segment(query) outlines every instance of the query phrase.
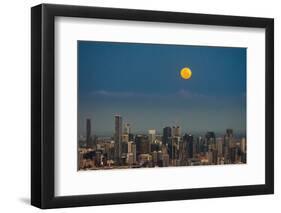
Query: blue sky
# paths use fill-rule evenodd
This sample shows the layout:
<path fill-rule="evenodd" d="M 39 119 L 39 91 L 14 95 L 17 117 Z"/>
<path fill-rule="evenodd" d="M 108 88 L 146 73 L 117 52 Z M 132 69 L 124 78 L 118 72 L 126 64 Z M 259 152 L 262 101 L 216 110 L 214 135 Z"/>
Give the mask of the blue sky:
<path fill-rule="evenodd" d="M 85 118 L 92 118 L 93 133 L 100 135 L 113 134 L 114 126 L 114 115 L 119 114 L 123 117 L 123 121 L 131 123 L 133 132 L 140 133 L 145 132 L 149 129 L 156 129 L 160 134 L 164 126 L 181 125 L 183 132 L 197 132 L 214 131 L 222 133 L 227 128 L 232 128 L 237 132 L 245 132 L 246 124 L 246 48 L 234 48 L 176 45 L 148 44 L 83 41 L 78 41 L 78 116 L 79 134 L 85 134 Z M 180 76 L 180 70 L 184 67 L 189 67 L 192 71 L 192 78 L 184 81 Z"/>

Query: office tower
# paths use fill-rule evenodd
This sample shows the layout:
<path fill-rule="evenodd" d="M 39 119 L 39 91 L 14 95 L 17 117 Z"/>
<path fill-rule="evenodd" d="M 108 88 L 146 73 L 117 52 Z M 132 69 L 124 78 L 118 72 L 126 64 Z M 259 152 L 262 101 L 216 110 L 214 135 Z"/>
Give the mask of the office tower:
<path fill-rule="evenodd" d="M 135 140 L 136 145 L 136 149 L 137 155 L 142 154 L 148 154 L 149 152 L 149 144 L 148 137 L 145 135 L 136 135 Z"/>
<path fill-rule="evenodd" d="M 113 160 L 114 158 L 114 145 L 110 142 L 108 142 L 104 144 L 104 153 L 106 156 L 107 160 Z"/>
<path fill-rule="evenodd" d="M 154 142 L 155 142 L 156 136 L 156 130 L 152 129 L 150 130 L 148 130 L 148 134 L 149 148 L 149 154 L 151 151 L 151 147 Z"/>
<path fill-rule="evenodd" d="M 167 146 L 169 147 L 169 152 L 172 160 L 174 159 L 178 159 L 179 157 L 179 149 L 180 141 L 180 137 L 172 137 L 172 141 L 171 146 Z"/>
<path fill-rule="evenodd" d="M 224 138 L 224 163 L 227 164 L 230 162 L 230 149 L 229 142 L 230 144 L 229 139 L 226 135 Z"/>
<path fill-rule="evenodd" d="M 229 137 L 233 138 L 233 129 L 226 129 L 226 135 Z"/>
<path fill-rule="evenodd" d="M 242 153 L 246 153 L 246 139 L 244 138 L 242 138 L 240 144 L 240 148 Z"/>
<path fill-rule="evenodd" d="M 160 167 L 164 166 L 163 165 L 163 154 L 161 150 L 157 152 L 157 165 Z"/>
<path fill-rule="evenodd" d="M 223 139 L 221 138 L 217 138 L 217 145 L 218 155 L 219 157 L 223 156 Z"/>
<path fill-rule="evenodd" d="M 86 119 L 86 146 L 89 147 L 91 146 L 91 119 Z"/>
<path fill-rule="evenodd" d="M 101 166 L 102 158 L 102 152 L 99 150 L 98 149 L 95 153 L 95 165 L 97 166 Z"/>
<path fill-rule="evenodd" d="M 150 130 L 148 130 L 148 138 L 151 144 L 152 143 L 155 141 L 156 137 L 156 130 L 152 129 Z"/>
<path fill-rule="evenodd" d="M 128 143 L 126 142 L 121 142 L 121 147 L 122 145 L 121 152 L 122 153 L 128 153 Z"/>
<path fill-rule="evenodd" d="M 129 123 L 125 123 L 124 128 L 124 134 L 128 134 L 127 135 L 131 134 L 131 127 Z"/>
<path fill-rule="evenodd" d="M 114 137 L 115 145 L 115 160 L 117 164 L 119 164 L 121 160 L 122 147 L 121 142 L 122 144 L 122 117 L 119 115 L 115 115 L 115 133 Z"/>
<path fill-rule="evenodd" d="M 203 153 L 204 151 L 204 141 L 202 137 L 200 136 L 197 138 L 199 150 L 199 153 Z"/>
<path fill-rule="evenodd" d="M 152 154 L 152 160 L 155 166 L 156 164 L 157 166 L 158 158 L 158 152 L 157 151 L 153 151 Z"/>
<path fill-rule="evenodd" d="M 169 155 L 164 153 L 163 152 L 161 157 L 162 159 L 162 167 L 168 167 L 169 165 L 169 159 L 170 161 L 169 156 Z"/>
<path fill-rule="evenodd" d="M 230 160 L 230 163 L 236 163 L 238 154 L 238 150 L 237 147 L 231 147 L 230 150 L 230 158 L 229 156 Z"/>
<path fill-rule="evenodd" d="M 182 140 L 180 140 L 179 145 L 179 160 L 182 161 L 186 160 L 185 156 L 186 157 L 185 151 L 184 144 Z"/>
<path fill-rule="evenodd" d="M 126 165 L 127 157 L 127 153 L 121 153 L 121 157 L 120 160 L 121 158 L 119 165 L 123 165 L 121 166 Z"/>
<path fill-rule="evenodd" d="M 126 144 L 128 144 L 128 149 L 127 147 L 128 153 L 132 153 L 132 145 L 133 141 L 130 141 Z"/>
<path fill-rule="evenodd" d="M 163 144 L 167 145 L 168 144 L 171 142 L 172 132 L 172 131 L 171 127 L 167 126 L 169 127 L 165 127 L 163 130 L 163 136 L 162 140 Z"/>
<path fill-rule="evenodd" d="M 183 141 L 186 145 L 185 148 L 186 146 L 186 150 L 187 158 L 193 158 L 193 136 L 190 134 L 185 134 L 183 137 Z"/>
<path fill-rule="evenodd" d="M 175 137 L 180 137 L 181 135 L 181 130 L 179 126 L 173 126 L 172 129 L 172 136 Z"/>
<path fill-rule="evenodd" d="M 233 131 L 232 129 L 228 129 L 227 128 L 226 133 L 224 137 L 224 162 L 227 164 L 231 162 L 235 157 L 234 155 L 235 151 L 231 150 L 230 149 L 232 145 L 233 139 Z"/>
<path fill-rule="evenodd" d="M 133 156 L 133 164 L 136 164 L 137 160 L 136 162 L 137 157 L 136 159 L 137 154 L 136 149 L 136 144 L 133 142 L 131 145 Z"/>
<path fill-rule="evenodd" d="M 210 131 L 205 134 L 204 149 L 204 154 L 205 154 L 212 149 L 212 145 L 216 143 L 216 140 L 215 133 Z"/>
<path fill-rule="evenodd" d="M 218 150 L 212 150 L 213 157 L 212 158 L 212 164 L 217 165 L 218 163 Z"/>
<path fill-rule="evenodd" d="M 241 162 L 246 163 L 246 140 L 247 139 L 243 138 L 242 137 L 240 145 L 241 155 Z"/>
<path fill-rule="evenodd" d="M 213 158 L 213 154 L 211 150 L 210 149 L 207 153 L 208 164 L 212 164 Z"/>
<path fill-rule="evenodd" d="M 195 157 L 199 152 L 200 154 L 199 144 L 198 140 L 194 140 L 193 143 L 193 157 Z"/>
<path fill-rule="evenodd" d="M 122 142 L 127 142 L 128 144 L 129 140 L 129 135 L 127 134 L 123 134 L 122 137 Z"/>
<path fill-rule="evenodd" d="M 128 165 L 132 165 L 134 162 L 134 158 L 133 153 L 127 153 L 127 157 L 126 162 Z"/>
<path fill-rule="evenodd" d="M 215 138 L 216 140 L 215 133 L 213 132 L 207 132 L 205 136 L 206 142 L 207 140 L 208 145 L 211 143 L 215 143 Z"/>
<path fill-rule="evenodd" d="M 129 141 L 134 141 L 134 136 L 131 132 L 128 136 L 129 137 Z"/>
<path fill-rule="evenodd" d="M 159 151 L 161 146 L 159 143 L 154 143 L 152 144 L 151 145 L 151 152 L 155 151 Z"/>

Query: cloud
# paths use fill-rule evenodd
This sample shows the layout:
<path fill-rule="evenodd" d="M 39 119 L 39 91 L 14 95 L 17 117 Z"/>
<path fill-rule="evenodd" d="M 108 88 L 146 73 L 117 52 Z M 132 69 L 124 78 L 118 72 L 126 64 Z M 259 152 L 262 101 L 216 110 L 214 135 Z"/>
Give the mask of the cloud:
<path fill-rule="evenodd" d="M 177 95 L 181 97 L 188 98 L 190 98 L 194 96 L 194 94 L 192 92 L 182 89 L 179 91 L 178 91 Z"/>
<path fill-rule="evenodd" d="M 193 92 L 186 90 L 182 89 L 178 91 L 177 95 L 182 98 L 211 98 L 211 96 L 209 96 L 202 94 Z"/>
<path fill-rule="evenodd" d="M 210 97 L 202 94 L 192 92 L 187 90 L 182 89 L 177 92 L 171 93 L 163 93 L 159 94 L 155 93 L 140 93 L 136 92 L 118 91 L 112 91 L 102 90 L 94 91 L 90 94 L 93 96 L 103 97 L 116 98 L 173 98 L 171 97 L 188 99 L 197 98 L 205 98 Z"/>
<path fill-rule="evenodd" d="M 91 94 L 91 95 L 96 96 L 112 97 L 116 97 L 120 98 L 125 97 L 134 97 L 135 95 L 135 93 L 131 92 L 119 92 L 109 91 L 103 90 L 99 90 L 97 91 L 93 91 Z"/>

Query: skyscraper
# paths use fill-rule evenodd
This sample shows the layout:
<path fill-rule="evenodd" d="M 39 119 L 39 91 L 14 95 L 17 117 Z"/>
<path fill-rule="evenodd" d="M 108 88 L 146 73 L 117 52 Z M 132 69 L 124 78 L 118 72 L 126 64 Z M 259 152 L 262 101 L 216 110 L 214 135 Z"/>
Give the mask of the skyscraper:
<path fill-rule="evenodd" d="M 186 145 L 185 146 L 186 150 L 187 158 L 193 158 L 193 137 L 190 133 L 189 135 L 187 134 L 186 133 L 183 137 L 183 141 Z"/>
<path fill-rule="evenodd" d="M 86 119 L 86 146 L 89 147 L 91 146 L 91 119 Z"/>
<path fill-rule="evenodd" d="M 154 143 L 154 142 L 156 138 L 156 130 L 152 129 L 150 130 L 148 130 L 148 134 L 149 146 L 149 154 L 151 151 L 151 144 Z"/>
<path fill-rule="evenodd" d="M 230 148 L 231 148 L 232 143 L 233 139 L 233 131 L 232 129 L 228 129 L 227 128 L 226 133 L 224 137 L 224 160 L 226 164 L 230 163 L 231 158 L 231 154 L 233 155 L 234 155 L 233 153 L 235 153 L 233 150 L 232 153 L 231 152 Z"/>
<path fill-rule="evenodd" d="M 164 145 L 165 143 L 165 145 L 169 143 L 171 141 L 172 131 L 171 127 L 165 127 L 163 130 L 163 138 L 162 141 Z"/>
<path fill-rule="evenodd" d="M 156 130 L 152 129 L 150 130 L 148 130 L 148 136 L 151 143 L 155 141 L 156 137 Z"/>
<path fill-rule="evenodd" d="M 124 134 L 128 134 L 128 136 L 131 132 L 131 127 L 129 123 L 125 123 L 124 128 Z"/>
<path fill-rule="evenodd" d="M 217 144 L 218 156 L 221 157 L 223 156 L 223 151 L 224 153 L 223 148 L 223 138 L 218 138 L 217 140 Z"/>
<path fill-rule="evenodd" d="M 121 160 L 122 148 L 122 144 L 121 146 L 122 140 L 122 117 L 119 115 L 115 115 L 115 133 L 114 137 L 115 145 L 115 161 L 118 165 L 119 164 Z"/>
<path fill-rule="evenodd" d="M 233 136 L 233 129 L 228 129 L 227 128 L 226 133 L 227 136 L 232 138 Z"/>
<path fill-rule="evenodd" d="M 242 153 L 245 153 L 246 151 L 246 139 L 244 138 L 242 138 L 240 144 L 240 148 Z"/>
<path fill-rule="evenodd" d="M 136 149 L 136 145 L 133 141 L 132 146 L 133 160 L 133 164 L 136 164 L 136 159 L 137 153 Z"/>
<path fill-rule="evenodd" d="M 207 132 L 205 136 L 206 140 L 207 140 L 208 144 L 214 142 L 215 142 L 216 137 L 214 132 Z"/>
<path fill-rule="evenodd" d="M 148 154 L 149 152 L 149 144 L 148 137 L 145 135 L 136 135 L 135 139 L 136 147 L 136 151 L 137 155 L 142 154 Z"/>
<path fill-rule="evenodd" d="M 181 129 L 180 126 L 173 126 L 172 129 L 172 136 L 175 137 L 180 137 L 181 133 Z"/>
<path fill-rule="evenodd" d="M 246 163 L 246 139 L 243 137 L 241 140 L 240 144 L 241 156 L 241 161 L 244 163 Z"/>
<path fill-rule="evenodd" d="M 209 149 L 213 149 L 213 147 L 216 143 L 216 137 L 214 132 L 207 132 L 205 136 L 205 148 L 204 146 L 205 150 L 203 151 L 207 152 L 211 150 Z"/>

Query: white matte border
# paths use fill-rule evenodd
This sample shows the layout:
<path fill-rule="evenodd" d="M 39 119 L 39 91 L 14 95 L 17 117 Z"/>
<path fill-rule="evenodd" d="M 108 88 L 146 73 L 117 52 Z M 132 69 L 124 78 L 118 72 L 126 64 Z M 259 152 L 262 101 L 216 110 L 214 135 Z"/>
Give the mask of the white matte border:
<path fill-rule="evenodd" d="M 252 28 L 228 27 L 197 25 L 160 23 L 152 22 L 124 21 L 94 19 L 55 17 L 55 24 L 55 196 L 125 192 L 196 188 L 244 185 L 265 184 L 265 29 Z M 178 167 L 116 170 L 106 170 L 77 172 L 77 40 L 147 43 L 176 44 L 239 47 L 247 47 L 247 164 L 239 165 L 231 165 Z"/>

